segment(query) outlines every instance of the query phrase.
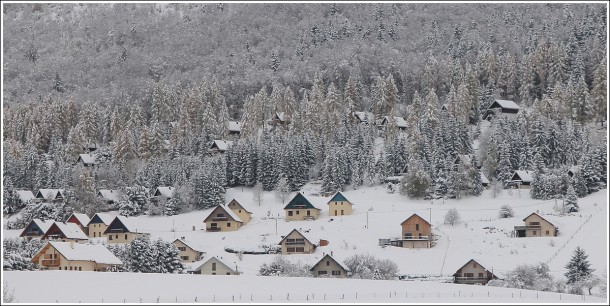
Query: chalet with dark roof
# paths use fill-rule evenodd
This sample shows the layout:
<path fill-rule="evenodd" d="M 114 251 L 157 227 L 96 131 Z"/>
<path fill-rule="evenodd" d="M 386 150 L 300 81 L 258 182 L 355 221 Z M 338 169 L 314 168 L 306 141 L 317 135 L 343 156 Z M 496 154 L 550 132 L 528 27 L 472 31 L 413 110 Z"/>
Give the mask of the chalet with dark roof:
<path fill-rule="evenodd" d="M 284 208 L 286 215 L 286 220 L 294 221 L 305 220 L 313 220 L 318 218 L 320 214 L 321 209 L 315 207 L 306 199 L 304 195 L 299 192 L 295 196 Z"/>
<path fill-rule="evenodd" d="M 498 277 L 489 270 L 484 267 L 475 260 L 473 258 L 455 272 L 453 275 L 454 283 L 465 284 L 480 284 L 484 285 L 488 283 L 491 279 L 498 279 Z"/>
<path fill-rule="evenodd" d="M 353 203 L 346 199 L 346 198 L 341 192 L 337 192 L 331 199 L 328 203 L 329 209 L 329 216 L 333 216 L 350 215 L 352 214 L 352 209 Z"/>

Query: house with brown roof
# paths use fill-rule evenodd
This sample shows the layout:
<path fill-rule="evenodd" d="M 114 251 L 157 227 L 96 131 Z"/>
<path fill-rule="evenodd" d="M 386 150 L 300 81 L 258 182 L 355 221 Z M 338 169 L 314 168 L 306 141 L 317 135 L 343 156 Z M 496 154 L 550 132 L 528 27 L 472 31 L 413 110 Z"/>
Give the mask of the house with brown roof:
<path fill-rule="evenodd" d="M 557 236 L 558 231 L 558 227 L 546 219 L 536 213 L 533 213 L 523 219 L 526 225 L 522 226 L 514 226 L 514 237 L 553 237 Z"/>
<path fill-rule="evenodd" d="M 246 224 L 250 221 L 252 213 L 245 209 L 237 200 L 233 199 L 232 201 L 227 204 L 227 207 L 242 220 L 244 224 Z"/>
<path fill-rule="evenodd" d="M 74 213 L 68 217 L 66 221 L 68 223 L 74 223 L 78 225 L 84 233 L 88 235 L 88 223 L 90 222 L 90 218 L 85 214 L 78 213 Z"/>
<path fill-rule="evenodd" d="M 330 254 L 325 254 L 310 270 L 314 277 L 327 277 L 344 278 L 348 277 L 348 273 L 351 271 L 344 264 L 334 259 Z"/>
<path fill-rule="evenodd" d="M 42 237 L 52 225 L 55 222 L 52 220 L 48 220 L 44 221 L 40 219 L 34 219 L 29 222 L 22 232 L 19 237 L 25 238 L 29 240 L 29 239 L 33 238 Z"/>
<path fill-rule="evenodd" d="M 237 268 L 233 269 L 228 265 L 216 257 L 212 257 L 206 261 L 198 267 L 192 271 L 193 274 L 214 275 L 238 275 L 241 273 L 237 271 Z"/>
<path fill-rule="evenodd" d="M 217 205 L 203 221 L 205 223 L 207 231 L 234 231 L 239 229 L 244 223 L 239 216 L 234 213 L 231 209 L 227 209 L 225 205 Z"/>
<path fill-rule="evenodd" d="M 484 267 L 475 260 L 473 258 L 455 272 L 453 275 L 454 283 L 465 284 L 480 284 L 484 285 L 488 282 L 493 279 L 498 279 L 498 277 L 492 273 L 494 271 L 490 271 Z"/>
<path fill-rule="evenodd" d="M 309 220 L 314 220 L 318 218 L 320 214 L 321 209 L 314 207 L 304 196 L 304 195 L 299 192 L 295 196 L 284 208 L 286 215 L 285 219 L 290 221 Z"/>
<path fill-rule="evenodd" d="M 401 238 L 391 241 L 391 245 L 406 248 L 430 248 L 432 239 L 431 224 L 426 220 L 417 214 L 413 214 L 401 223 L 402 233 Z"/>
<path fill-rule="evenodd" d="M 282 240 L 277 244 L 281 246 L 281 255 L 298 254 L 310 254 L 315 252 L 317 245 L 305 236 L 299 231 L 297 229 L 293 229 L 288 235 L 284 236 Z"/>
<path fill-rule="evenodd" d="M 107 243 L 129 243 L 135 239 L 140 235 L 144 235 L 142 229 L 138 229 L 137 226 L 134 222 L 136 218 L 130 218 L 123 216 L 116 216 L 103 233 L 107 238 Z"/>
<path fill-rule="evenodd" d="M 71 242 L 64 242 L 50 241 L 32 258 L 32 262 L 38 265 L 41 270 L 60 270 L 83 271 L 116 271 L 118 267 L 123 263 L 102 244 L 83 244 Z"/>
<path fill-rule="evenodd" d="M 333 216 L 350 215 L 352 214 L 352 210 L 353 204 L 348 200 L 346 198 L 341 192 L 337 192 L 328 202 L 329 210 L 329 216 Z"/>
<path fill-rule="evenodd" d="M 183 263 L 188 263 L 195 262 L 201 260 L 205 253 L 202 248 L 193 242 L 189 241 L 188 244 L 184 237 L 181 238 L 174 240 L 173 243 L 177 247 L 179 251 L 180 261 Z"/>
<path fill-rule="evenodd" d="M 112 222 L 114 218 L 112 215 L 105 213 L 96 213 L 91 219 L 87 225 L 88 231 L 88 237 L 93 238 L 106 237 L 104 233 L 108 226 Z"/>
<path fill-rule="evenodd" d="M 78 242 L 84 242 L 88 240 L 87 236 L 78 225 L 74 223 L 54 222 L 41 238 L 43 240 L 52 240 L 66 242 L 71 242 L 69 241 Z"/>

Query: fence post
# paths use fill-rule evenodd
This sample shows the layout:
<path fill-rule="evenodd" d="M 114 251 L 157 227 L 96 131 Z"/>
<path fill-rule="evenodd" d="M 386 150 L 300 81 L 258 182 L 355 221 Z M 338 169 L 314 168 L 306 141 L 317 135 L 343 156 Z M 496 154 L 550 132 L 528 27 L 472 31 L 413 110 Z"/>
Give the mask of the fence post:
<path fill-rule="evenodd" d="M 234 295 L 232 295 L 232 301 L 235 301 Z"/>
<path fill-rule="evenodd" d="M 251 292 L 251 298 L 250 296 L 251 301 L 253 301 L 253 297 Z"/>
<path fill-rule="evenodd" d="M 522 296 L 522 291 L 520 289 L 520 299 Z"/>
<path fill-rule="evenodd" d="M 176 304 L 178 301 L 177 300 L 177 296 L 176 296 L 175 300 Z"/>
<path fill-rule="evenodd" d="M 342 294 L 342 299 L 344 299 L 344 294 Z"/>
<path fill-rule="evenodd" d="M 198 297 L 196 296 L 195 298 L 195 302 L 197 302 L 198 301 Z"/>
<path fill-rule="evenodd" d="M 140 296 L 139 300 L 141 304 L 142 302 L 142 298 Z"/>
<path fill-rule="evenodd" d="M 272 300 L 272 293 L 270 296 L 270 300 Z"/>
<path fill-rule="evenodd" d="M 287 300 L 289 300 L 289 293 L 287 293 Z"/>
<path fill-rule="evenodd" d="M 215 302 L 215 293 L 213 296 L 213 302 Z"/>
<path fill-rule="evenodd" d="M 324 300 L 326 300 L 326 292 L 324 295 Z"/>
<path fill-rule="evenodd" d="M 356 291 L 356 295 L 355 293 L 356 296 L 356 299 L 358 299 L 358 293 Z"/>
<path fill-rule="evenodd" d="M 536 296 L 537 294 L 537 300 L 539 297 L 539 295 L 537 291 Z"/>
<path fill-rule="evenodd" d="M 488 298 L 490 296 L 490 292 L 488 290 Z"/>

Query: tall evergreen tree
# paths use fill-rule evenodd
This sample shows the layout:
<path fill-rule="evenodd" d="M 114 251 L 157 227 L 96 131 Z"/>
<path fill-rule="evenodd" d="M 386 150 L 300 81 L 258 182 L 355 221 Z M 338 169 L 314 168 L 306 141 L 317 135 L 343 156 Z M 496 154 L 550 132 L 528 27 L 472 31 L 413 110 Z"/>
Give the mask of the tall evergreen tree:
<path fill-rule="evenodd" d="M 564 274 L 567 279 L 567 283 L 570 284 L 576 283 L 580 281 L 583 281 L 591 275 L 594 270 L 590 266 L 588 259 L 587 261 L 588 256 L 579 245 L 573 252 L 573 254 L 570 260 L 565 267 L 568 271 Z"/>

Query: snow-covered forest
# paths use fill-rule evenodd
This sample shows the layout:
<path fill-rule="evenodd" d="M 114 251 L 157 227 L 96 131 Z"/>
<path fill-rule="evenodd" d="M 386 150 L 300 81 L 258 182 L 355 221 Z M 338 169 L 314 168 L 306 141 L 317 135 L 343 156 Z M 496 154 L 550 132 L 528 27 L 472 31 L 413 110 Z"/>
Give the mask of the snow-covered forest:
<path fill-rule="evenodd" d="M 122 215 L 171 214 L 209 208 L 225 201 L 225 188 L 244 186 L 281 192 L 295 191 L 308 182 L 320 180 L 322 194 L 385 183 L 387 177 L 402 176 L 398 191 L 410 198 L 455 198 L 482 193 L 481 172 L 490 180 L 491 188 L 503 188 L 515 169 L 535 171 L 530 197 L 538 199 L 581 197 L 605 187 L 607 179 L 606 98 L 606 6 L 597 4 L 266 4 L 11 4 L 3 6 L 5 36 L 3 121 L 4 183 L 4 212 L 11 215 L 24 207 L 14 190 L 65 189 L 65 205 L 29 204 L 16 228 L 35 217 L 62 220 L 74 211 L 92 214 L 101 210 L 120 210 Z M 522 108 L 517 115 L 484 120 L 483 116 L 494 99 L 514 100 Z M 176 198 L 166 202 L 149 202 L 150 193 L 160 186 L 175 186 Z M 99 189 L 121 189 L 124 197 L 110 206 L 95 197 Z M 84 167 L 76 160 L 94 144 L 95 167 Z M 209 149 L 214 140 L 234 141 L 223 154 L 211 154 Z M 241 124 L 240 136 L 229 133 L 230 120 Z M 379 124 L 385 116 L 404 118 L 405 126 L 392 119 L 381 128 Z M 470 155 L 470 163 L 453 166 L 458 155 Z M 269 124 L 276 114 L 287 119 L 286 124 Z M 363 121 L 356 112 L 373 113 Z M 567 172 L 578 167 L 571 179 Z"/>

